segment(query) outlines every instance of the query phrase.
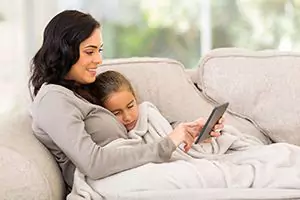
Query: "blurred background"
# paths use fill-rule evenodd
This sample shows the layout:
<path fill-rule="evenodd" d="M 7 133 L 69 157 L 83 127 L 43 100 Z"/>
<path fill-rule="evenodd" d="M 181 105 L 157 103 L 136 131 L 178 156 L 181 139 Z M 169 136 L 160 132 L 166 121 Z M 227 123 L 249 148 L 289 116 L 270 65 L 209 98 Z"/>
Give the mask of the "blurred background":
<path fill-rule="evenodd" d="M 77 9 L 91 14 L 103 25 L 104 49 L 104 58 L 113 58 L 143 56 L 149 56 L 173 58 L 181 62 L 188 68 L 195 68 L 200 58 L 211 49 L 222 47 L 239 47 L 256 50 L 267 49 L 277 49 L 285 51 L 300 51 L 300 0 L 173 0 L 37 0 L 0 0 L 0 65 L 1 69 L 0 78 L 0 89 L 1 93 L 0 104 L 0 115 L 8 112 L 19 107 L 13 103 L 16 99 L 23 97 L 27 88 L 30 60 L 41 45 L 43 30 L 50 19 L 59 12 L 66 9 Z"/>

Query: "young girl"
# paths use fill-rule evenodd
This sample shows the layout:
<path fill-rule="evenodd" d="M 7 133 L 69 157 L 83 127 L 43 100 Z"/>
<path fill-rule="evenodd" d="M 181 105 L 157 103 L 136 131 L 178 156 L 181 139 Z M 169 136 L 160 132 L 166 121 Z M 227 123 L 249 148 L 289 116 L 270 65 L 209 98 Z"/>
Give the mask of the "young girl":
<path fill-rule="evenodd" d="M 100 74 L 96 77 L 96 81 L 90 85 L 90 92 L 92 100 L 95 104 L 99 105 L 105 108 L 114 114 L 120 122 L 124 125 L 126 129 L 129 133 L 129 138 L 139 138 L 143 140 L 147 143 L 153 142 L 155 138 L 163 137 L 172 131 L 172 127 L 155 106 L 149 102 L 143 102 L 139 104 L 135 93 L 131 84 L 127 78 L 120 73 L 115 71 L 107 71 Z M 222 119 L 220 123 L 215 126 L 214 129 L 215 130 L 223 128 Z M 185 146 L 183 151 L 187 152 L 188 150 Z M 209 139 L 204 142 L 209 142 Z"/>
<path fill-rule="evenodd" d="M 138 105 L 137 100 L 135 93 L 131 84 L 122 74 L 115 71 L 107 71 L 97 76 L 96 80 L 91 86 L 91 93 L 94 99 L 95 104 L 99 105 L 107 109 L 113 113 L 117 118 L 125 127 L 128 131 L 132 130 L 135 126 L 137 122 L 139 115 Z"/>

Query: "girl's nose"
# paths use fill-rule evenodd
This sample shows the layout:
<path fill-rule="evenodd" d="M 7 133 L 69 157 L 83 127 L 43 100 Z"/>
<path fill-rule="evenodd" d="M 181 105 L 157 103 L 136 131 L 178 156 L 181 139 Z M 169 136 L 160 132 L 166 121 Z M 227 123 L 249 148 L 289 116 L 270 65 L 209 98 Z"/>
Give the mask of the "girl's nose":
<path fill-rule="evenodd" d="M 123 119 L 125 122 L 128 121 L 132 120 L 131 119 L 131 115 L 127 112 L 124 112 Z"/>

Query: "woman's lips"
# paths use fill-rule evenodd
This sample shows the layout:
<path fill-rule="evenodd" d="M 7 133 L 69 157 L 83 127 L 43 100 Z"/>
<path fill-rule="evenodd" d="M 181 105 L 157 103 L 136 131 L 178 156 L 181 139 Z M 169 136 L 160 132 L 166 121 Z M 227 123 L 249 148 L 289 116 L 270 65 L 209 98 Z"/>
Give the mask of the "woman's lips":
<path fill-rule="evenodd" d="M 96 76 L 96 68 L 94 69 L 88 69 L 88 71 L 92 76 Z"/>

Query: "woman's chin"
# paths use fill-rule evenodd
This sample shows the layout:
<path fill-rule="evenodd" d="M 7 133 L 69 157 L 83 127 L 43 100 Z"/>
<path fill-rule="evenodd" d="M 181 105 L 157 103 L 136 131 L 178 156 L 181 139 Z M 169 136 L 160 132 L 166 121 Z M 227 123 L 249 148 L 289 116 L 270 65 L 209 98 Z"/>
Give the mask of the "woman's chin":
<path fill-rule="evenodd" d="M 97 77 L 93 77 L 91 76 L 87 78 L 86 78 L 84 82 L 86 83 L 84 84 L 90 84 L 94 82 L 95 82 L 96 78 Z"/>

